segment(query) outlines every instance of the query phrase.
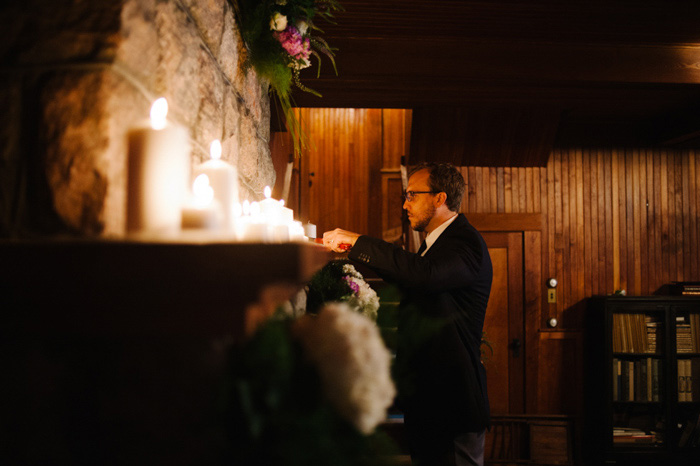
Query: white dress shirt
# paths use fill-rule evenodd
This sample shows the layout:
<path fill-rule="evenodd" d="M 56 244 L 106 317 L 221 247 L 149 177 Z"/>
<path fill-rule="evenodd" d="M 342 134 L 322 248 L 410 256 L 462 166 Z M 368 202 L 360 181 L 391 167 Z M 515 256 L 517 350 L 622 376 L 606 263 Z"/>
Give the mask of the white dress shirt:
<path fill-rule="evenodd" d="M 427 235 L 425 239 L 426 249 L 422 252 L 421 256 L 425 255 L 432 245 L 439 237 L 450 224 L 455 220 L 458 215 L 456 212 L 452 217 L 444 222 Z"/>

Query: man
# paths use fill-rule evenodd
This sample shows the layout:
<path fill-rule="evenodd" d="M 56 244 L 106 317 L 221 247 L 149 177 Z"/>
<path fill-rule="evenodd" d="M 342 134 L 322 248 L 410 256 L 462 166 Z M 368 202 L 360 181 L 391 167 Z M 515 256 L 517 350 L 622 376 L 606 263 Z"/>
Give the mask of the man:
<path fill-rule="evenodd" d="M 465 184 L 460 172 L 451 164 L 423 163 L 412 170 L 404 197 L 404 207 L 413 230 L 426 232 L 427 236 L 417 255 L 381 240 L 339 229 L 324 233 L 323 243 L 338 253 L 350 246 L 349 258 L 371 268 L 386 281 L 397 285 L 403 292 L 399 325 L 399 339 L 405 336 L 407 311 L 412 309 L 420 316 L 443 321 L 443 325 L 415 351 L 407 356 L 399 351 L 396 358 L 408 358 L 407 364 L 413 376 L 414 387 L 401 403 L 413 464 L 422 466 L 445 465 L 483 465 L 485 431 L 490 422 L 485 370 L 480 361 L 480 346 L 484 319 L 492 281 L 492 265 L 486 245 L 482 237 L 459 211 Z"/>

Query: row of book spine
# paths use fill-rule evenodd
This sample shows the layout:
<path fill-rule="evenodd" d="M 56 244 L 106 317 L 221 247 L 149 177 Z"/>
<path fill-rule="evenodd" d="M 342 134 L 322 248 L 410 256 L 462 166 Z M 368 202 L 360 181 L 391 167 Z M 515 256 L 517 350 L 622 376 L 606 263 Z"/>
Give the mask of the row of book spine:
<path fill-rule="evenodd" d="M 691 359 L 678 359 L 678 401 L 685 402 L 700 401 L 700 358 L 695 358 Z"/>
<path fill-rule="evenodd" d="M 676 321 L 677 351 L 679 353 L 700 353 L 700 314 L 691 313 L 689 316 L 677 316 Z"/>
<path fill-rule="evenodd" d="M 613 351 L 623 353 L 654 353 L 663 348 L 663 322 L 656 321 L 653 315 L 641 314 L 618 313 L 613 315 Z"/>
<path fill-rule="evenodd" d="M 662 364 L 661 360 L 654 358 L 650 358 L 640 359 L 632 361 L 613 358 L 613 401 L 622 401 L 655 402 L 660 401 L 662 397 L 661 373 L 662 369 Z"/>

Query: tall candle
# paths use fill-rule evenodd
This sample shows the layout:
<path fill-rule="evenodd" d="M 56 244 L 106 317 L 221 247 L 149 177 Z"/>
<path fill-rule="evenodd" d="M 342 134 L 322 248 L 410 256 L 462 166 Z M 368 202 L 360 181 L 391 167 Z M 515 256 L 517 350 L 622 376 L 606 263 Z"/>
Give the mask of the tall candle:
<path fill-rule="evenodd" d="M 210 150 L 210 155 L 211 159 L 201 164 L 195 168 L 195 176 L 202 174 L 206 174 L 209 178 L 209 182 L 214 192 L 214 198 L 221 204 L 224 216 L 224 227 L 227 229 L 233 229 L 234 214 L 233 210 L 235 205 L 238 201 L 238 180 L 237 169 L 233 166 L 225 161 L 221 160 L 222 151 L 222 147 L 219 140 L 215 140 L 211 143 Z"/>
<path fill-rule="evenodd" d="M 189 131 L 183 126 L 167 121 L 167 101 L 161 97 L 152 104 L 150 122 L 144 122 L 128 132 L 127 183 L 127 231 L 131 233 L 138 232 L 168 234 L 179 231 L 181 223 L 181 212 L 189 178 L 190 138 Z"/>

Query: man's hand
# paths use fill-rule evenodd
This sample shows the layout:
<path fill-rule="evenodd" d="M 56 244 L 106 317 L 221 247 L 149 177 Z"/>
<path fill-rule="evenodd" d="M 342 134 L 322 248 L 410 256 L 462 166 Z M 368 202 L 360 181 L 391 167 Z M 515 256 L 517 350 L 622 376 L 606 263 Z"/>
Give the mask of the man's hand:
<path fill-rule="evenodd" d="M 347 252 L 355 243 L 357 239 L 361 236 L 360 234 L 336 228 L 335 230 L 324 232 L 323 237 L 323 245 L 335 252 Z"/>

